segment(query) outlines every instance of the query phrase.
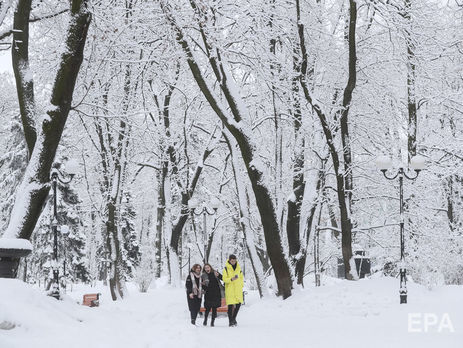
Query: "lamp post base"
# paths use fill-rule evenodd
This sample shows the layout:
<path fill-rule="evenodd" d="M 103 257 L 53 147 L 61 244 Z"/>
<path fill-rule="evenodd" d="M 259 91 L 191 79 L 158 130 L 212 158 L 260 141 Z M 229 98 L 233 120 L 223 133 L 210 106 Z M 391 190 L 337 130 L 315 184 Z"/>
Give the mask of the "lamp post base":
<path fill-rule="evenodd" d="M 400 294 L 400 304 L 407 304 L 407 294 Z"/>
<path fill-rule="evenodd" d="M 56 284 L 57 283 L 53 283 L 52 288 L 48 293 L 48 296 L 52 297 L 58 300 L 62 299 L 61 298 L 60 290 Z"/>
<path fill-rule="evenodd" d="M 56 264 L 57 266 L 57 262 L 55 261 L 53 273 L 53 279 L 52 287 L 48 294 L 48 295 L 57 299 L 57 300 L 61 299 L 60 289 L 59 282 L 59 274 Z"/>

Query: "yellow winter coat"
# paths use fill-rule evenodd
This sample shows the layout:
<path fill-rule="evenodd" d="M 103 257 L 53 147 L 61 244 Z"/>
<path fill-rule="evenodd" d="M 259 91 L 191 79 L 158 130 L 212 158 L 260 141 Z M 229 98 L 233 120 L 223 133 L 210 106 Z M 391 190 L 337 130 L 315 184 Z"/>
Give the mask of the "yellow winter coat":
<path fill-rule="evenodd" d="M 229 305 L 243 303 L 243 292 L 244 278 L 240 266 L 238 262 L 236 263 L 236 267 L 234 270 L 232 266 L 227 259 L 225 267 L 222 274 L 222 279 L 225 284 L 225 294 L 226 304 Z M 236 275 L 238 275 L 238 278 L 234 280 L 230 280 Z"/>

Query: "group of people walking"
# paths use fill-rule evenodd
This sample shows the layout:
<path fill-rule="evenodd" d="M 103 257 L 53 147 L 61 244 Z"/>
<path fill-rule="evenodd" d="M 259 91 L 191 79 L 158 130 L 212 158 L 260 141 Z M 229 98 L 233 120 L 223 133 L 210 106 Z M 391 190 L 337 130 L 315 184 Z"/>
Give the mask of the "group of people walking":
<path fill-rule="evenodd" d="M 191 323 L 196 326 L 196 319 L 200 310 L 203 294 L 204 296 L 204 306 L 205 308 L 203 326 L 207 325 L 209 314 L 212 310 L 211 326 L 214 326 L 215 319 L 217 316 L 217 308 L 221 306 L 221 299 L 225 298 L 228 309 L 229 326 L 237 326 L 236 318 L 241 305 L 243 302 L 243 292 L 244 278 L 239 264 L 235 255 L 231 254 L 228 259 L 223 270 L 222 274 L 212 268 L 211 264 L 205 264 L 203 268 L 198 264 L 193 265 L 186 280 L 186 288 L 188 305 L 191 316 Z M 222 280 L 225 285 L 222 285 Z"/>

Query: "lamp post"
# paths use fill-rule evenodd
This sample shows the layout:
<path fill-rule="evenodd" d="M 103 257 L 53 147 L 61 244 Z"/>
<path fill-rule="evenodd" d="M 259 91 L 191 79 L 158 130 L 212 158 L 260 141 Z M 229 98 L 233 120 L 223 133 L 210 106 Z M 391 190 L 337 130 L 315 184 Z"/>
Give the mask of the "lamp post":
<path fill-rule="evenodd" d="M 319 237 L 320 231 L 318 225 L 315 230 L 314 237 L 314 266 L 315 282 L 315 286 L 320 286 L 320 250 Z"/>
<path fill-rule="evenodd" d="M 246 252 L 247 246 L 245 237 L 243 234 L 242 247 L 242 255 L 243 273 L 244 278 L 246 275 Z"/>
<path fill-rule="evenodd" d="M 191 268 L 191 251 L 192 247 L 193 247 L 191 243 L 189 243 L 187 244 L 188 252 L 188 273 L 190 272 Z"/>
<path fill-rule="evenodd" d="M 392 162 L 390 157 L 386 156 L 377 157 L 376 163 L 377 167 L 383 174 L 386 179 L 391 180 L 399 179 L 400 213 L 400 286 L 399 290 L 400 298 L 400 304 L 407 304 L 407 298 L 406 276 L 405 253 L 404 223 L 404 211 L 403 188 L 403 182 L 404 178 L 411 180 L 415 180 L 418 176 L 421 170 L 425 169 L 426 162 L 425 158 L 421 156 L 416 156 L 411 159 L 410 164 L 410 168 L 414 170 L 416 174 L 410 174 L 409 169 L 402 166 L 400 166 L 395 174 L 389 175 L 387 173 L 392 167 Z"/>
<path fill-rule="evenodd" d="M 203 259 L 204 263 L 208 262 L 206 253 L 207 253 L 208 238 L 207 227 L 207 215 L 211 216 L 216 214 L 218 209 L 220 206 L 220 201 L 215 197 L 211 200 L 210 205 L 213 211 L 210 211 L 208 206 L 204 203 L 198 210 L 199 202 L 193 198 L 188 201 L 188 206 L 192 214 L 197 215 L 195 216 L 203 215 L 203 221 L 204 243 L 204 250 Z"/>
<path fill-rule="evenodd" d="M 53 284 L 51 294 L 49 295 L 53 297 L 60 300 L 59 280 L 58 247 L 58 232 L 57 199 L 57 185 L 58 181 L 63 184 L 67 184 L 71 182 L 75 175 L 77 171 L 78 163 L 74 160 L 69 160 L 66 164 L 66 174 L 61 173 L 57 168 L 53 168 L 51 172 L 51 178 L 53 193 L 53 217 L 51 225 L 53 233 L 53 261 L 52 265 L 53 271 Z M 69 176 L 68 180 L 63 179 L 67 176 Z"/>
<path fill-rule="evenodd" d="M 67 280 L 66 265 L 66 238 L 64 238 L 63 241 L 64 246 L 63 249 L 63 276 L 64 280 L 63 284 L 66 293 L 66 291 L 67 283 L 66 285 Z M 67 237 L 69 233 L 69 226 L 65 225 L 62 225 L 60 229 L 60 232 L 63 237 Z"/>

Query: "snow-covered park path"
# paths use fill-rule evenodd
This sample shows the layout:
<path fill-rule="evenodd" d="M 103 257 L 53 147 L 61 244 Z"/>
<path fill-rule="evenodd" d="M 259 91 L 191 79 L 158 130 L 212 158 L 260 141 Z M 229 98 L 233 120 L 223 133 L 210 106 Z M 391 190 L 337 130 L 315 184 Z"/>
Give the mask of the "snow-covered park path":
<path fill-rule="evenodd" d="M 122 302 L 111 302 L 107 289 L 100 288 L 103 293 L 101 307 L 89 308 L 74 303 L 86 292 L 95 292 L 95 288 L 75 288 L 65 301 L 57 301 L 46 296 L 42 292 L 16 280 L 0 279 L 0 327 L 11 323 L 17 326 L 9 330 L 0 329 L 0 348 L 7 348 L 74 348 L 120 348 L 216 347 L 220 348 L 273 347 L 322 348 L 379 347 L 426 347 L 463 348 L 463 286 L 446 286 L 430 290 L 415 284 L 409 284 L 409 303 L 403 306 L 398 303 L 398 280 L 389 278 L 380 278 L 354 282 L 333 280 L 319 288 L 309 287 L 303 290 L 295 290 L 294 295 L 286 301 L 270 296 L 261 301 L 252 293 L 238 316 L 238 327 L 229 329 L 226 317 L 219 317 L 214 328 L 202 326 L 202 320 L 198 318 L 198 327 L 189 324 L 189 315 L 183 290 L 163 286 L 155 287 L 145 294 L 138 293 L 134 287 L 130 287 L 130 296 Z M 425 319 L 429 324 L 425 333 Z M 409 324 L 409 313 L 412 320 Z"/>

